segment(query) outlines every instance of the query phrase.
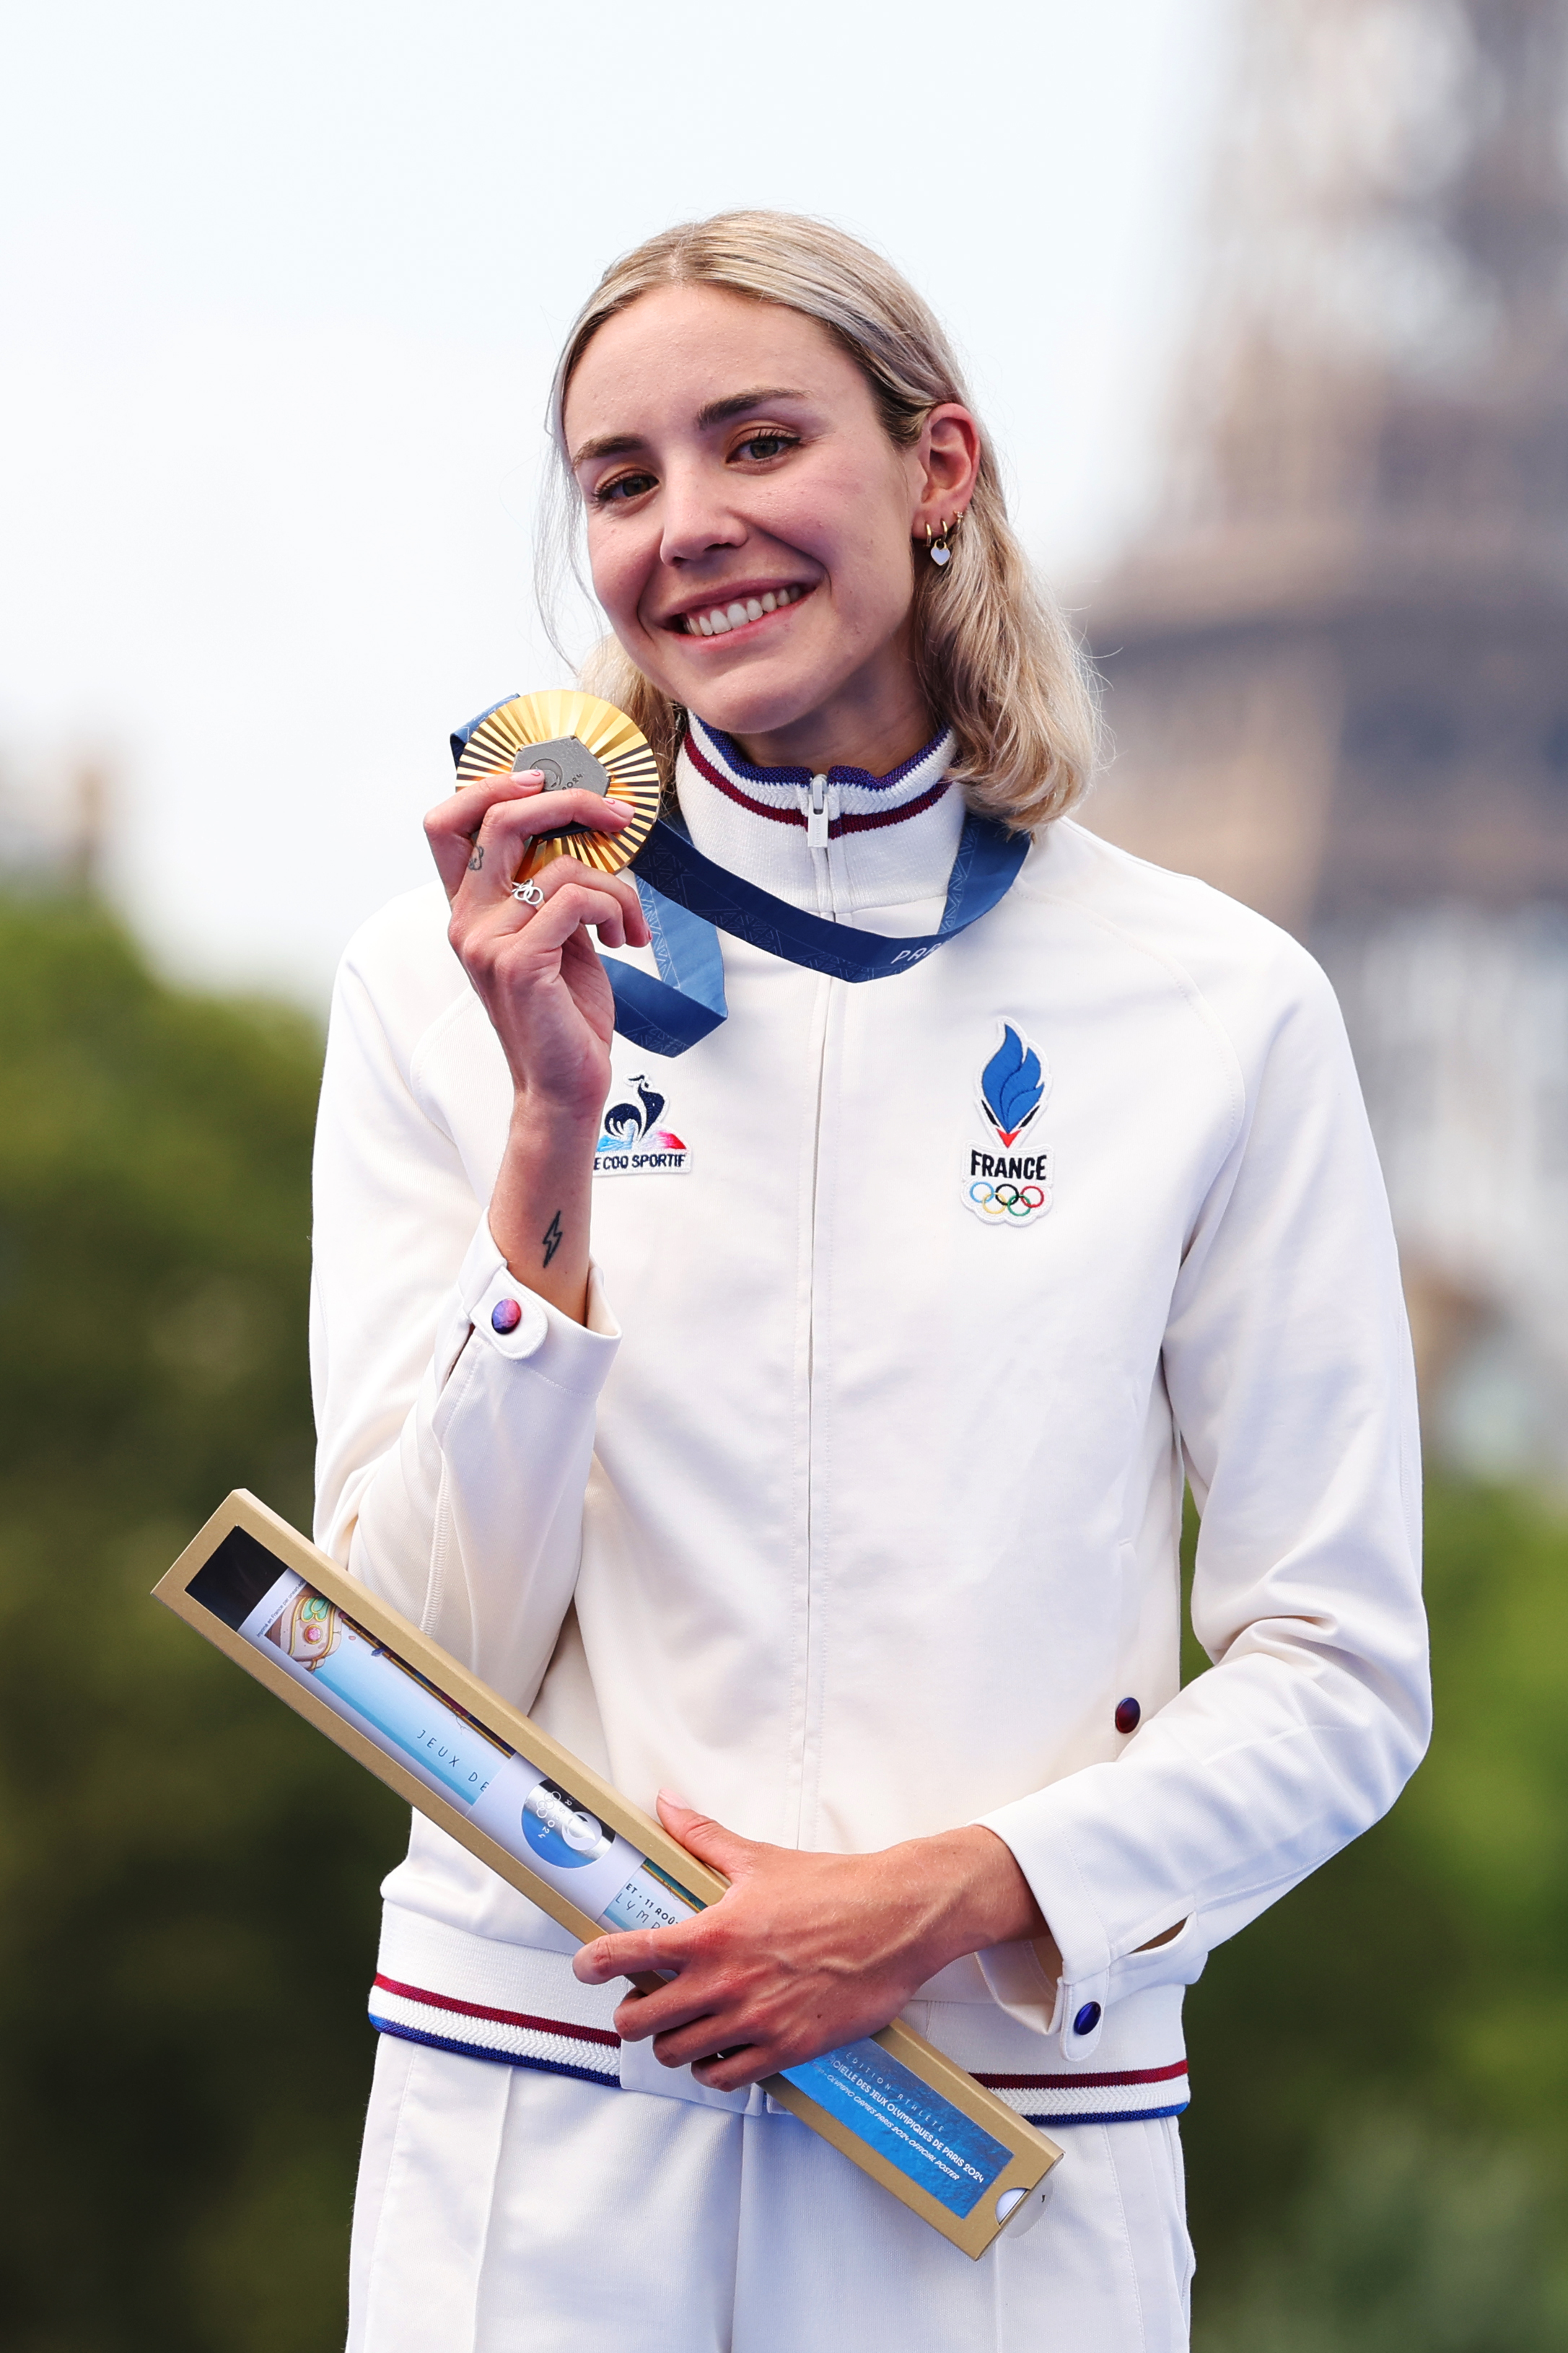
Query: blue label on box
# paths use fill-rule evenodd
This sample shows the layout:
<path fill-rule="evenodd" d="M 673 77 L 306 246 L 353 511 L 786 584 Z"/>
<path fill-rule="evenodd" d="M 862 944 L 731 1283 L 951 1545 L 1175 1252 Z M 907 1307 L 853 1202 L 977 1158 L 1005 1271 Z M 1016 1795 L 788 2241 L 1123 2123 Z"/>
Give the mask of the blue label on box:
<path fill-rule="evenodd" d="M 449 1703 L 443 1704 L 393 1655 L 344 1626 L 344 1637 L 325 1659 L 310 1666 L 314 1680 L 324 1685 L 466 1804 L 472 1805 L 507 1754 L 460 1718 Z"/>
<path fill-rule="evenodd" d="M 957 2217 L 967 2217 L 985 2190 L 1007 2167 L 1012 2152 L 868 2038 L 784 2072 L 785 2078 Z"/>

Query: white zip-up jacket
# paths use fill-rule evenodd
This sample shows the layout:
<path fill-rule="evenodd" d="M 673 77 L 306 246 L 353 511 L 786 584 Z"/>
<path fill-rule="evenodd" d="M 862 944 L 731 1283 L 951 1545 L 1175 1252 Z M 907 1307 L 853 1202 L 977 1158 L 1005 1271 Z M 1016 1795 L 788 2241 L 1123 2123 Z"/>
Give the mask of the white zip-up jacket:
<path fill-rule="evenodd" d="M 854 1852 L 980 1820 L 1006 1841 L 1030 1881 L 1064 1957 L 1059 1987 L 1026 1945 L 947 1968 L 908 2014 L 1022 2110 L 1049 2122 L 1169 2111 L 1185 2101 L 1180 2000 L 1210 1950 L 1385 1810 L 1419 1757 L 1428 1730 L 1414 1388 L 1391 1223 L 1343 1029 L 1327 981 L 1298 944 L 1247 909 L 1060 821 L 1045 829 L 1000 905 L 910 972 L 849 986 L 723 938 L 729 1020 L 683 1057 L 666 1060 L 618 1040 L 594 1202 L 595 1273 L 584 1329 L 510 1278 L 485 1223 L 511 1104 L 500 1046 L 449 947 L 438 886 L 394 902 L 350 945 L 332 1013 L 318 1145 L 313 1356 L 321 1440 L 318 1538 L 355 1573 L 646 1808 L 661 1784 L 752 1838 Z M 554 1924 L 417 1816 L 408 1860 L 392 1873 L 374 2012 L 384 2028 L 457 2048 L 729 2105 L 613 2035 L 614 1989 L 579 1988 Z M 697 848 L 795 904 L 885 934 L 935 931 L 963 814 L 943 741 L 889 777 L 758 771 L 695 723 L 678 790 Z M 1215 1669 L 1179 1688 L 1179 1528 L 1184 1472 L 1203 1513 L 1192 1617 Z M 509 1335 L 490 1324 L 503 1296 L 525 1311 Z"/>

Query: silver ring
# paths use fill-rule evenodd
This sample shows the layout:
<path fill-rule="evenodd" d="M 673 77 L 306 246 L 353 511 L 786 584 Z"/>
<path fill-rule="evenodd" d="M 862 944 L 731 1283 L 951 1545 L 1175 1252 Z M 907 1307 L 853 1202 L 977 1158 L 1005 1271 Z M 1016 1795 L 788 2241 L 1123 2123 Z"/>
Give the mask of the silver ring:
<path fill-rule="evenodd" d="M 515 881 L 509 886 L 511 896 L 521 902 L 535 909 L 543 904 L 544 894 L 537 883 L 531 880 L 519 881 Z"/>

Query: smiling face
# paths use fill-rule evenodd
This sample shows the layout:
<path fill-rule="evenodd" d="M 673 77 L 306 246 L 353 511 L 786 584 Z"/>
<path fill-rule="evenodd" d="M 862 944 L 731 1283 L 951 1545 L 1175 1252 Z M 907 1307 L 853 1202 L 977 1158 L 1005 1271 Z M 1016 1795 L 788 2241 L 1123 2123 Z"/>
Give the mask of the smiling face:
<path fill-rule="evenodd" d="M 921 747 L 932 730 L 919 691 L 910 638 L 916 537 L 967 503 L 977 454 L 973 420 L 954 403 L 933 409 L 915 444 L 901 449 L 887 436 L 862 371 L 815 319 L 706 286 L 669 286 L 643 295 L 597 331 L 573 376 L 563 410 L 567 445 L 587 513 L 588 548 L 595 589 L 626 654 L 664 693 L 735 737 L 762 765 L 861 765 L 882 774 Z"/>

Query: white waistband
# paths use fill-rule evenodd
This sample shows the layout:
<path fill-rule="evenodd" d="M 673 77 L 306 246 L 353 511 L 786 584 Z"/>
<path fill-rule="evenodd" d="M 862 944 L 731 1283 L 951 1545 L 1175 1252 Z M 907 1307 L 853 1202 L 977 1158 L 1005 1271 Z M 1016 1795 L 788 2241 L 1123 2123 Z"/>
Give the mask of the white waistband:
<path fill-rule="evenodd" d="M 472 2057 L 572 2075 L 583 2080 L 750 2114 L 774 2108 L 756 2086 L 747 2094 L 715 2094 L 694 2083 L 688 2069 L 664 2070 L 646 2044 L 622 2044 L 612 2022 L 623 1987 L 584 1988 L 573 1975 L 569 1955 L 479 1936 L 388 1903 L 369 2012 L 378 2030 Z M 1111 2006 L 1091 2067 L 1063 2068 L 1057 2040 L 1034 2033 L 992 2001 L 918 2000 L 903 2011 L 906 2021 L 1023 2116 L 1054 2125 L 1135 2119 L 1176 2113 L 1188 2104 L 1179 1987 L 1159 1987 Z"/>

